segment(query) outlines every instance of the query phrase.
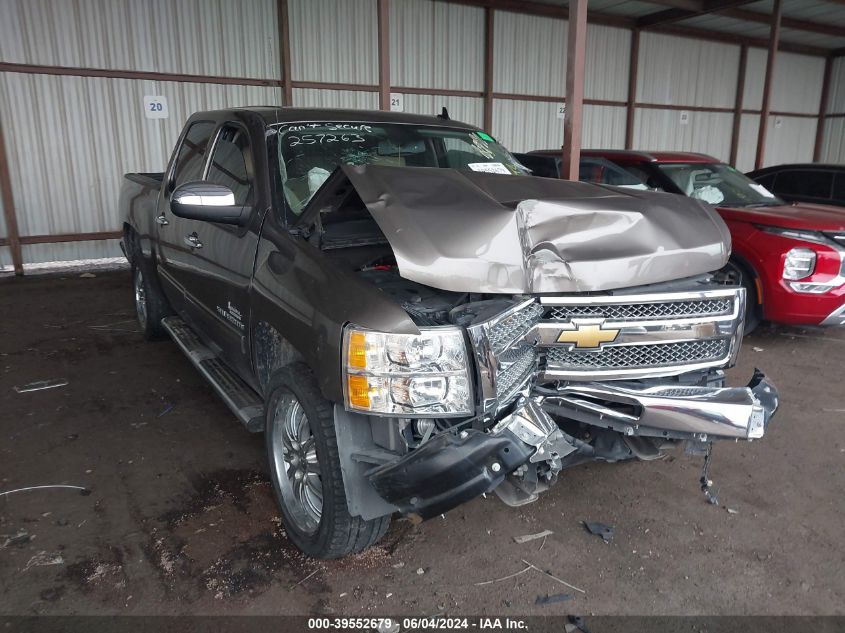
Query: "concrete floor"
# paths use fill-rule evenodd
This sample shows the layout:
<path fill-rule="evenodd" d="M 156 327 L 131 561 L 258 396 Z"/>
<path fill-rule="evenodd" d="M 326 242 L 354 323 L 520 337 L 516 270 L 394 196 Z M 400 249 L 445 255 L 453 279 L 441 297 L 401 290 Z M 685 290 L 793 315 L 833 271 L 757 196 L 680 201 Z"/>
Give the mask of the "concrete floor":
<path fill-rule="evenodd" d="M 661 462 L 584 466 L 565 473 L 558 485 L 533 505 L 510 509 L 493 497 L 475 501 L 420 526 L 397 520 L 381 545 L 361 555 L 334 562 L 316 562 L 300 556 L 284 538 L 267 478 L 262 435 L 247 434 L 171 342 L 143 343 L 134 323 L 128 272 L 94 277 L 5 279 L 0 286 L 0 492 L 28 486 L 64 484 L 88 487 L 88 496 L 71 489 L 34 490 L 0 497 L 0 614 L 367 614 L 371 615 L 470 614 L 845 614 L 845 502 L 845 392 L 842 377 L 845 354 L 845 331 L 765 327 L 747 338 L 731 382 L 744 383 L 756 365 L 764 369 L 781 389 L 782 407 L 762 442 L 717 445 L 711 473 L 723 507 L 707 506 L 698 488 L 701 460 L 681 455 Z M 475 584 L 524 570 L 523 558 L 586 592 L 574 592 L 534 570 L 488 586 Z M 65 387 L 19 395 L 12 387 L 53 377 L 69 380 Z M 609 545 L 584 530 L 582 520 L 606 522 L 616 528 Z M 538 595 L 572 593 L 571 601 L 547 606 L 534 605 Z M 546 540 L 515 544 L 513 536 L 552 529 Z"/>

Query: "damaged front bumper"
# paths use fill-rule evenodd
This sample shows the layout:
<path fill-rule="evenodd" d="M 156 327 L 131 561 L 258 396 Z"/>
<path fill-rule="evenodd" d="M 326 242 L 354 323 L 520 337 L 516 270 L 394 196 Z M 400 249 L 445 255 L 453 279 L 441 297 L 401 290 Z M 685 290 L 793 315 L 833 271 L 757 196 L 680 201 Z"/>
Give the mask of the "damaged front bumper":
<path fill-rule="evenodd" d="M 672 386 L 637 389 L 614 386 L 608 383 L 570 383 L 554 390 L 537 388 L 530 398 L 521 398 L 513 410 L 486 432 L 468 428 L 458 434 L 441 433 L 400 460 L 374 468 L 367 477 L 380 496 L 413 519 L 424 520 L 445 512 L 477 496 L 501 487 L 503 500 L 514 506 L 536 500 L 536 493 L 555 478 L 566 457 L 573 453 L 591 450 L 588 444 L 562 431 L 554 418 L 563 418 L 617 432 L 626 438 L 634 436 L 702 442 L 718 439 L 756 439 L 762 437 L 778 405 L 778 393 L 773 384 L 758 369 L 746 387 L 728 388 Z M 534 480 L 534 487 L 530 488 L 507 476 L 515 472 L 526 473 L 539 464 L 544 464 L 545 482 Z"/>

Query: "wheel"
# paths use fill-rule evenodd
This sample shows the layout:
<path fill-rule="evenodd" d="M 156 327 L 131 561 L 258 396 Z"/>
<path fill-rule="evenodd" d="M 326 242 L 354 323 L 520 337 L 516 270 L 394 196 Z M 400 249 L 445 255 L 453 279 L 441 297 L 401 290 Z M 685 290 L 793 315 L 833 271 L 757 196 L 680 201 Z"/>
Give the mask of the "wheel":
<path fill-rule="evenodd" d="M 151 267 L 139 255 L 134 258 L 132 269 L 134 299 L 137 319 L 143 335 L 146 340 L 158 340 L 166 338 L 166 332 L 161 324 L 161 320 L 172 313 L 167 300 L 162 293 L 150 271 Z"/>
<path fill-rule="evenodd" d="M 744 335 L 748 335 L 755 330 L 762 320 L 761 315 L 761 307 L 757 300 L 758 298 L 757 289 L 754 275 L 743 265 L 732 260 L 720 271 L 720 280 L 727 285 L 743 286 L 746 290 L 746 307 L 744 325 Z"/>
<path fill-rule="evenodd" d="M 364 550 L 380 540 L 389 526 L 389 515 L 368 521 L 349 514 L 341 472 L 331 403 L 324 399 L 309 368 L 303 363 L 295 363 L 276 373 L 270 381 L 266 410 L 265 440 L 267 445 L 270 475 L 288 536 L 297 547 L 311 557 L 323 559 L 337 558 Z"/>

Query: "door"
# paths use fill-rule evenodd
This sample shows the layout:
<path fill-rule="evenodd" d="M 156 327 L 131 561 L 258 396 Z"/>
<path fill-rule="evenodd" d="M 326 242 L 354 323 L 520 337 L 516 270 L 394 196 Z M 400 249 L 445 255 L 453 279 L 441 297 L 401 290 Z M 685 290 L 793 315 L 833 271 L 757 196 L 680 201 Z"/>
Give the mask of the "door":
<path fill-rule="evenodd" d="M 170 201 L 173 190 L 183 183 L 201 180 L 205 167 L 208 147 L 216 125 L 213 121 L 196 121 L 189 126 L 181 138 L 168 171 L 163 182 L 155 224 L 157 231 L 159 250 L 159 275 L 165 292 L 172 305 L 183 318 L 187 318 L 184 291 L 189 270 L 193 260 L 193 248 L 184 240 L 192 231 L 192 221 L 177 217 L 170 212 Z"/>
<path fill-rule="evenodd" d="M 258 239 L 259 222 L 255 219 L 257 194 L 255 189 L 254 165 L 248 131 L 239 124 L 225 123 L 219 129 L 214 140 L 203 180 L 228 187 L 233 192 L 235 205 L 251 209 L 250 219 L 244 226 L 240 226 L 193 220 L 184 221 L 182 238 L 194 244 L 190 248 L 191 260 L 185 270 L 185 293 L 190 321 L 204 339 L 210 342 L 226 363 L 243 376 L 248 376 L 250 369 L 247 330 L 250 306 L 248 296 Z"/>

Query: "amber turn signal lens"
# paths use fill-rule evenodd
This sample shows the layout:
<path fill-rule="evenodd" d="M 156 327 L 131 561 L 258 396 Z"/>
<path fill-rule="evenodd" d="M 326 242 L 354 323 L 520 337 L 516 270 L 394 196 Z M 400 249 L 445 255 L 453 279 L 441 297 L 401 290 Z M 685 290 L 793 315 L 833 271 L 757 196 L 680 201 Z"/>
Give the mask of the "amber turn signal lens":
<path fill-rule="evenodd" d="M 367 376 L 350 375 L 348 378 L 348 396 L 350 404 L 356 407 L 367 409 L 370 407 L 369 388 L 369 382 Z"/>
<path fill-rule="evenodd" d="M 349 346 L 347 359 L 349 367 L 366 368 L 366 335 L 362 332 L 352 332 L 349 337 Z"/>

